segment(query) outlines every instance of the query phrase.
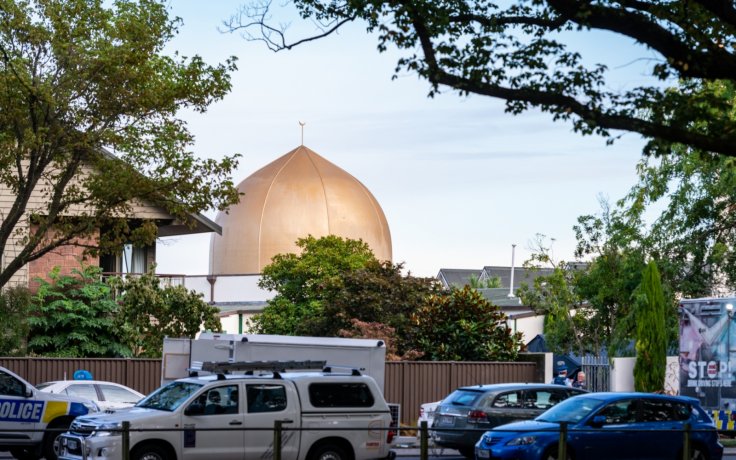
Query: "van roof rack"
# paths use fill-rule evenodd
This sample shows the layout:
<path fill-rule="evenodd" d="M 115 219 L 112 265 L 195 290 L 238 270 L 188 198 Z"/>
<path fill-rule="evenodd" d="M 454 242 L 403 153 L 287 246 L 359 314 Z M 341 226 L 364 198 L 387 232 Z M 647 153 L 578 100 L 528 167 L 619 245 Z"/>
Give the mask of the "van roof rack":
<path fill-rule="evenodd" d="M 243 371 L 251 374 L 255 371 L 267 371 L 275 374 L 289 370 L 313 370 L 318 369 L 322 370 L 326 366 L 326 361 L 315 361 L 311 360 L 301 361 L 295 361 L 254 361 L 232 362 L 225 361 L 223 362 L 202 362 L 199 368 L 190 369 L 190 371 L 204 371 L 216 374 L 228 374 L 232 372 Z M 201 363 L 194 363 L 195 365 Z"/>

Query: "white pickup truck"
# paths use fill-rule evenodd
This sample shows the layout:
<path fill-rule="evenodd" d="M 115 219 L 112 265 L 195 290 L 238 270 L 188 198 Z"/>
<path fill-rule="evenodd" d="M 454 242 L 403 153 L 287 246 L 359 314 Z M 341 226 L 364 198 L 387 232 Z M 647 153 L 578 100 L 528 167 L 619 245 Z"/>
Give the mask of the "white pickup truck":
<path fill-rule="evenodd" d="M 45 393 L 35 388 L 28 382 L 8 369 L 0 367 L 0 451 L 9 451 L 15 458 L 23 460 L 34 460 L 44 457 L 48 460 L 56 460 L 58 445 L 56 441 L 59 435 L 68 428 L 74 417 L 99 410 L 94 402 L 84 399 L 58 394 Z"/>
<path fill-rule="evenodd" d="M 76 418 L 68 432 L 60 438 L 61 460 L 118 460 L 122 458 L 123 437 L 120 431 L 125 421 L 130 422 L 129 443 L 131 460 L 244 460 L 274 458 L 274 422 L 282 421 L 281 456 L 282 460 L 362 460 L 394 457 L 390 447 L 393 435 L 389 409 L 374 379 L 355 370 L 343 374 L 324 367 L 320 372 L 279 372 L 284 369 L 315 367 L 313 362 L 285 363 L 205 363 L 202 369 L 214 374 L 179 379 L 159 389 L 131 408 L 113 413 Z M 233 369 L 246 370 L 246 374 L 230 374 Z"/>

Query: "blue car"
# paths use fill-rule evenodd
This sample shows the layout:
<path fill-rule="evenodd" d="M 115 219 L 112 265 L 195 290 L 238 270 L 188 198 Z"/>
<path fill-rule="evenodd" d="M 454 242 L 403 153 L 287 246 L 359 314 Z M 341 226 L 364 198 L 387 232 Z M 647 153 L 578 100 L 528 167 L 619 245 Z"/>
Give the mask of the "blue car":
<path fill-rule="evenodd" d="M 567 445 L 567 458 L 577 460 L 622 460 L 626 459 L 649 460 L 661 459 L 674 460 L 683 458 L 682 452 L 685 424 L 690 423 L 692 454 L 690 458 L 694 460 L 722 460 L 723 450 L 713 421 L 694 398 L 641 393 L 589 393 L 568 399 L 551 408 L 533 420 L 502 425 L 484 433 L 475 448 L 476 459 L 545 460 L 557 459 L 561 423 L 566 423 L 568 428 Z"/>

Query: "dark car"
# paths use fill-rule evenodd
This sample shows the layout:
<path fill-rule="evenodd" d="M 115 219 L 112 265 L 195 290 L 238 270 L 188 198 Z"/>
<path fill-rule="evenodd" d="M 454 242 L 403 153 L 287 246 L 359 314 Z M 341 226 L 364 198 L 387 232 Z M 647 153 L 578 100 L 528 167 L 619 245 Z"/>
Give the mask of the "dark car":
<path fill-rule="evenodd" d="M 443 447 L 456 449 L 466 458 L 473 458 L 475 445 L 481 437 L 484 431 L 500 425 L 519 420 L 531 420 L 558 403 L 572 396 L 587 393 L 583 390 L 549 384 L 535 384 L 509 383 L 460 387 L 442 401 L 436 411 L 432 428 L 432 436 L 435 443 Z"/>
<path fill-rule="evenodd" d="M 544 460 L 557 458 L 561 424 L 566 423 L 568 428 L 567 445 L 567 457 L 577 460 L 678 459 L 683 457 L 684 434 L 685 424 L 690 424 L 691 454 L 687 457 L 694 460 L 721 460 L 723 452 L 713 421 L 694 398 L 641 393 L 591 393 L 566 400 L 533 420 L 499 426 L 485 433 L 476 446 L 476 455 L 478 459 Z"/>

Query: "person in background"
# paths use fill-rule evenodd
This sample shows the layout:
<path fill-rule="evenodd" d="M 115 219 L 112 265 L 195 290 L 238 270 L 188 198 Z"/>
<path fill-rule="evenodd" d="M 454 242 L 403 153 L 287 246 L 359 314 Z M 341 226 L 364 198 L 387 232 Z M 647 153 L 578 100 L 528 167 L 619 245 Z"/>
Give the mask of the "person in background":
<path fill-rule="evenodd" d="M 567 368 L 564 361 L 558 361 L 557 366 L 557 376 L 553 379 L 552 383 L 560 385 L 571 386 L 571 382 L 567 375 Z"/>
<path fill-rule="evenodd" d="M 584 372 L 583 371 L 579 371 L 575 380 L 572 384 L 572 387 L 582 389 L 586 389 L 587 385 L 586 376 Z"/>

